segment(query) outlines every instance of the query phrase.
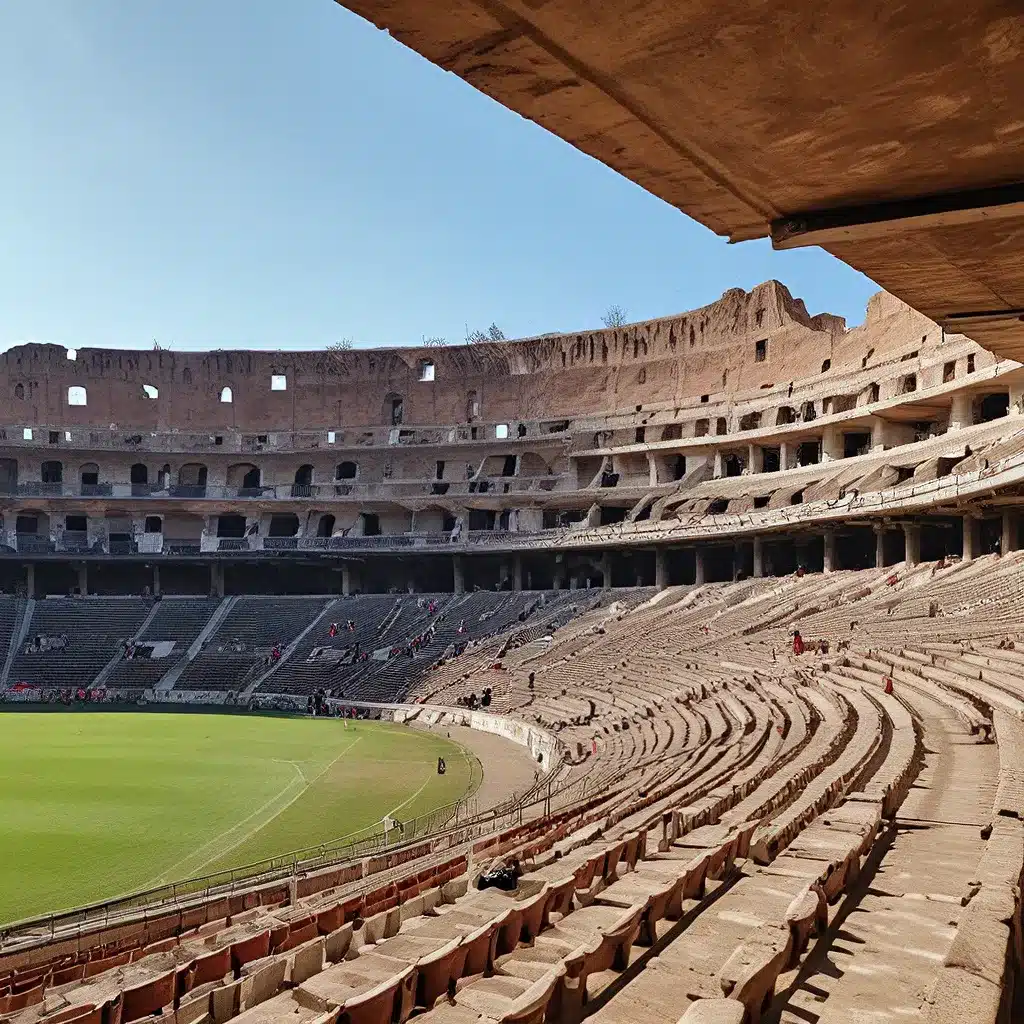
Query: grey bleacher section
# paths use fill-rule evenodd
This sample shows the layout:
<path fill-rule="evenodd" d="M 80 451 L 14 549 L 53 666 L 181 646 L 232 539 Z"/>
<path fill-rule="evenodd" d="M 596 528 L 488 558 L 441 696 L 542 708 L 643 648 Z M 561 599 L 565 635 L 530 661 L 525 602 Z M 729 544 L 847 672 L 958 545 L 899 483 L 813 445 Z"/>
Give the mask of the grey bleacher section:
<path fill-rule="evenodd" d="M 105 685 L 111 688 L 145 689 L 154 688 L 161 678 L 185 657 L 191 644 L 199 635 L 220 603 L 218 598 L 165 597 L 159 604 L 152 619 L 136 638 L 141 644 L 174 641 L 176 646 L 168 657 L 153 659 L 136 657 L 130 660 L 121 660 L 105 679 Z"/>
<path fill-rule="evenodd" d="M 322 687 L 332 695 L 357 700 L 387 701 L 404 699 L 410 688 L 458 643 L 469 643 L 520 628 L 542 635 L 597 604 L 621 598 L 621 591 L 500 592 L 481 591 L 462 596 L 430 595 L 352 598 L 339 601 L 330 617 L 344 627 L 345 619 L 353 619 L 357 628 L 353 634 L 343 630 L 333 640 L 327 636 L 328 622 L 306 639 L 288 660 L 258 685 L 257 693 L 309 694 Z M 363 652 L 388 647 L 405 651 L 414 637 L 423 635 L 434 625 L 434 637 L 411 656 L 400 652 L 386 661 L 366 660 L 343 666 L 329 661 L 307 661 L 315 647 L 332 647 L 339 651 L 358 642 Z M 428 611 L 431 600 L 437 605 L 434 615 Z M 644 596 L 631 593 L 630 599 L 639 602 Z"/>
<path fill-rule="evenodd" d="M 117 652 L 123 639 L 133 637 L 151 611 L 152 601 L 140 598 L 46 598 L 35 602 L 31 621 L 28 626 L 25 643 L 15 657 L 8 675 L 8 686 L 22 682 L 48 689 L 60 689 L 90 686 L 97 675 Z M 69 640 L 67 649 L 26 653 L 35 636 L 57 637 L 65 633 Z"/>
<path fill-rule="evenodd" d="M 16 651 L 12 649 L 17 639 L 17 633 L 20 629 L 27 602 L 23 599 L 7 595 L 0 595 L 0 662 L 3 666 L 4 674 L 0 681 L 0 687 L 6 682 L 6 673 L 13 661 Z"/>
<path fill-rule="evenodd" d="M 202 690 L 239 691 L 244 689 L 265 666 L 266 659 L 275 644 L 288 645 L 321 614 L 331 597 L 239 597 L 231 610 L 194 660 L 188 665 L 173 685 L 175 690 Z"/>

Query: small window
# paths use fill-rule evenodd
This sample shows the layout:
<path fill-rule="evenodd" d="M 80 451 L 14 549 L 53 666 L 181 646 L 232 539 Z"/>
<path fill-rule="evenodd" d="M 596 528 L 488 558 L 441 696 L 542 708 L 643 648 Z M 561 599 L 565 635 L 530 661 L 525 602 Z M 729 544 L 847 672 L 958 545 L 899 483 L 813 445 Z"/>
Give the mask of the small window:
<path fill-rule="evenodd" d="M 335 444 L 336 440 L 336 431 L 328 431 L 327 436 L 327 440 L 328 444 Z"/>
<path fill-rule="evenodd" d="M 286 375 L 280 374 L 274 374 L 271 378 L 271 391 L 285 391 L 287 388 L 287 380 Z"/>
<path fill-rule="evenodd" d="M 827 359 L 823 361 L 821 368 L 821 372 L 824 373 L 830 370 L 831 366 L 831 359 Z"/>
<path fill-rule="evenodd" d="M 23 430 L 23 439 L 29 441 L 33 440 L 33 433 L 32 428 L 25 427 Z"/>
<path fill-rule="evenodd" d="M 51 430 L 49 433 L 48 441 L 50 445 L 59 444 L 59 432 Z"/>
<path fill-rule="evenodd" d="M 709 401 L 709 394 L 703 394 L 700 398 L 701 404 L 707 404 Z"/>
<path fill-rule="evenodd" d="M 23 384 L 19 382 L 15 385 L 14 392 L 16 399 L 24 399 L 24 395 L 25 391 Z"/>
<path fill-rule="evenodd" d="M 506 440 L 509 436 L 509 425 L 504 423 L 495 425 L 495 437 L 499 440 Z"/>
<path fill-rule="evenodd" d="M 424 359 L 419 362 L 419 380 L 422 382 L 432 382 L 435 378 L 435 365 L 433 361 Z"/>
<path fill-rule="evenodd" d="M 756 341 L 755 348 L 755 362 L 762 362 L 766 360 L 767 344 L 767 339 Z"/>
<path fill-rule="evenodd" d="M 143 390 L 147 397 L 152 400 L 156 400 L 158 398 L 159 392 L 155 386 L 148 384 L 143 384 Z"/>
<path fill-rule="evenodd" d="M 145 520 L 144 528 L 146 534 L 158 534 L 162 533 L 162 518 L 159 516 L 148 516 Z"/>
<path fill-rule="evenodd" d="M 77 359 L 77 350 L 70 348 L 66 350 L 66 359 L 73 361 Z"/>
<path fill-rule="evenodd" d="M 72 386 L 68 388 L 68 406 L 87 406 L 87 393 L 85 388 L 81 386 Z"/>
<path fill-rule="evenodd" d="M 955 379 L 956 361 L 947 361 L 943 367 L 943 383 L 947 383 L 952 381 Z"/>
<path fill-rule="evenodd" d="M 970 353 L 967 357 L 967 373 L 969 374 L 975 372 L 975 355 Z"/>
<path fill-rule="evenodd" d="M 233 401 L 233 397 L 232 388 L 225 386 L 220 393 L 220 403 L 231 404 Z"/>

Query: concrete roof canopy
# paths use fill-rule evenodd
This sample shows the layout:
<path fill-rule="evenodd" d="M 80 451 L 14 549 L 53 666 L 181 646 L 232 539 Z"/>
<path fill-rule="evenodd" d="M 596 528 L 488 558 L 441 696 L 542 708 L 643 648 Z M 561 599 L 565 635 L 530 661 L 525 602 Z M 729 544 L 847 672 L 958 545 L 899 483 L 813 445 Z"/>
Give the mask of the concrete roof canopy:
<path fill-rule="evenodd" d="M 817 243 L 942 325 L 967 334 L 1002 357 L 1024 356 L 1024 124 L 1019 101 L 1024 94 L 1024 12 L 1013 0 L 936 0 L 928 5 L 839 0 L 818 8 L 801 3 L 752 4 L 738 0 L 454 0 L 439 6 L 412 0 L 345 0 L 345 6 L 389 31 L 394 37 L 513 110 L 531 119 L 733 241 L 770 236 L 778 249 Z"/>

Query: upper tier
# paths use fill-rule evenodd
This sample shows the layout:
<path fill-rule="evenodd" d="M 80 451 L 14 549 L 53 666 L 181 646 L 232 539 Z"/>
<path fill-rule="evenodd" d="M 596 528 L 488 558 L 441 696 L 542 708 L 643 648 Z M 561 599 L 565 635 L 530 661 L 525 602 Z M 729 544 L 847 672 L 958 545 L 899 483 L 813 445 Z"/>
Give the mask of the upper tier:
<path fill-rule="evenodd" d="M 738 398 L 764 387 L 865 365 L 911 347 L 925 351 L 939 344 L 943 334 L 935 324 L 885 292 L 870 299 L 864 325 L 848 330 L 842 318 L 825 313 L 814 316 L 779 281 L 769 281 L 748 292 L 731 288 L 715 303 L 681 315 L 611 329 L 476 345 L 334 351 L 210 351 L 79 349 L 73 359 L 64 347 L 52 344 L 20 344 L 0 356 L 0 394 L 4 400 L 3 425 L 197 431 L 320 430 L 393 424 L 393 401 L 402 400 L 402 423 L 418 425 L 589 416 L 690 402 L 708 393 Z M 70 388 L 84 388 L 86 404 L 68 405 Z M 272 389 L 274 375 L 285 377 L 285 390 Z"/>

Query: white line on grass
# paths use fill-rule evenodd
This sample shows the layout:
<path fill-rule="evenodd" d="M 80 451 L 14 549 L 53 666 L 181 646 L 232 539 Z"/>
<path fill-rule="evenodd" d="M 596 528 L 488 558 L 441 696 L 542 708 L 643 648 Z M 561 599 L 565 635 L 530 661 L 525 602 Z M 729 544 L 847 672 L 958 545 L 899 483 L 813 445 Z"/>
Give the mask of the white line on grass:
<path fill-rule="evenodd" d="M 237 848 L 286 810 L 302 796 L 310 786 L 326 773 L 364 737 L 359 736 L 350 743 L 320 772 L 311 779 L 307 779 L 297 764 L 293 761 L 279 762 L 291 764 L 299 777 L 292 780 L 278 793 L 255 811 L 169 867 L 161 876 L 145 884 L 145 889 L 172 879 L 172 875 L 183 871 L 189 865 L 189 875 L 199 875 L 204 868 Z M 230 841 L 230 836 L 259 815 L 264 815 L 234 841 Z M 299 783 L 298 792 L 277 809 L 272 808 L 295 787 Z M 190 866 L 191 862 L 212 848 L 213 852 L 195 866 Z M 273 813 L 266 814 L 269 809 Z"/>

